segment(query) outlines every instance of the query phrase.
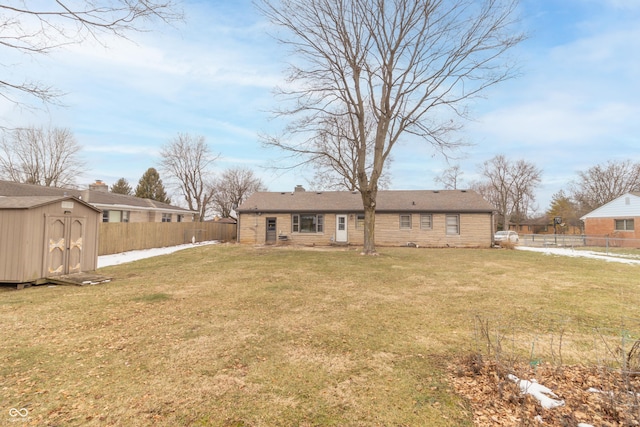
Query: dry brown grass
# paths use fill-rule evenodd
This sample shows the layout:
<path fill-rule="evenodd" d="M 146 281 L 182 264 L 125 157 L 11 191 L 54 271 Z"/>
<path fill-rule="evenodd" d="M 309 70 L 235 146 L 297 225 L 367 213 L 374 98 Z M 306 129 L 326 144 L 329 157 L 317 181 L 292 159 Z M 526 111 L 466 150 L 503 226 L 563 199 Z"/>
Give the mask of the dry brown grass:
<path fill-rule="evenodd" d="M 493 319 L 517 332 L 514 344 L 529 350 L 531 335 L 556 332 L 560 318 L 565 332 L 565 359 L 592 357 L 593 327 L 619 328 L 621 313 L 639 312 L 638 267 L 584 259 L 553 257 L 521 251 L 478 250 L 382 249 L 379 257 L 362 257 L 357 250 L 307 250 L 220 245 L 206 246 L 101 270 L 117 279 L 111 283 L 84 287 L 34 287 L 22 291 L 0 290 L 0 318 L 2 322 L 0 357 L 0 424 L 9 421 L 9 408 L 26 408 L 30 412 L 24 425 L 231 426 L 400 425 L 471 426 L 471 414 L 465 401 L 455 395 L 445 379 L 448 361 L 481 345 L 475 337 L 474 322 L 478 315 Z M 583 349 L 571 354 L 570 347 Z"/>

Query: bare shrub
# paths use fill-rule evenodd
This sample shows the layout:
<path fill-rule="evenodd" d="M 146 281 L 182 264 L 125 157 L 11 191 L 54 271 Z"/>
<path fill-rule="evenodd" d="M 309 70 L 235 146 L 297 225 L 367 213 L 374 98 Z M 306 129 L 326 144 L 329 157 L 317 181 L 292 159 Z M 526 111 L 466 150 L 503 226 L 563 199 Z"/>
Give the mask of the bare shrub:
<path fill-rule="evenodd" d="M 515 249 L 516 245 L 515 243 L 509 240 L 505 240 L 497 243 L 499 247 L 506 249 Z"/>

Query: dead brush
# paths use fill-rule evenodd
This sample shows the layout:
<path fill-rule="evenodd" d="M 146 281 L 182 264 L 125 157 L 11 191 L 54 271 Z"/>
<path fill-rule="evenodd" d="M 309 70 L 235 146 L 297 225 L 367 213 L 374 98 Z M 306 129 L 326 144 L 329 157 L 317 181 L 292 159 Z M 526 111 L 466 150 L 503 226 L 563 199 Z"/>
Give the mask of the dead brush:
<path fill-rule="evenodd" d="M 635 377 L 640 376 L 640 339 L 635 341 L 635 342 L 627 354 L 627 369 L 630 376 Z"/>
<path fill-rule="evenodd" d="M 640 339 L 636 339 L 630 349 L 626 351 L 626 341 L 631 337 L 629 332 L 622 326 L 621 345 L 613 346 L 608 343 L 605 335 L 599 329 L 595 329 L 599 335 L 600 340 L 604 345 L 609 360 L 603 364 L 602 369 L 610 372 L 619 371 L 619 376 L 612 376 L 609 382 L 602 385 L 609 391 L 602 393 L 602 409 L 610 418 L 621 425 L 639 425 L 628 423 L 632 420 L 640 420 Z"/>
<path fill-rule="evenodd" d="M 500 248 L 509 249 L 514 250 L 517 244 L 509 240 L 505 240 L 497 243 Z"/>

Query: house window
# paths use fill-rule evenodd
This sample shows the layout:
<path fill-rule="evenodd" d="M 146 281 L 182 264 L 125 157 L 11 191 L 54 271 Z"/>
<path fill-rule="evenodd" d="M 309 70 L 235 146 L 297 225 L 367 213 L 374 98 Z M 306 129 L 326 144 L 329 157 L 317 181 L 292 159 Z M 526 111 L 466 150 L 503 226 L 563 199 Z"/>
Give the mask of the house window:
<path fill-rule="evenodd" d="M 459 235 L 460 233 L 459 220 L 459 215 L 446 215 L 446 234 L 449 235 Z"/>
<path fill-rule="evenodd" d="M 633 231 L 634 229 L 634 220 L 632 219 L 616 219 L 615 222 L 615 230 L 618 231 Z"/>
<path fill-rule="evenodd" d="M 412 228 L 411 219 L 411 215 L 409 214 L 401 214 L 400 217 L 400 229 L 410 229 Z"/>
<path fill-rule="evenodd" d="M 356 217 L 356 229 L 364 229 L 365 219 L 365 215 L 363 214 L 357 214 Z"/>
<path fill-rule="evenodd" d="M 292 232 L 309 233 L 323 233 L 323 214 L 294 214 L 292 217 Z"/>
<path fill-rule="evenodd" d="M 421 214 L 420 219 L 420 228 L 423 229 L 431 229 L 432 227 L 432 215 L 430 214 Z"/>
<path fill-rule="evenodd" d="M 163 213 L 162 216 L 162 222 L 171 222 L 172 218 L 172 214 L 168 213 Z"/>
<path fill-rule="evenodd" d="M 183 219 L 184 215 L 178 214 L 177 217 L 177 222 L 183 222 Z"/>
<path fill-rule="evenodd" d="M 130 213 L 129 211 L 109 210 L 104 210 L 102 214 L 102 222 L 129 222 L 129 217 Z"/>

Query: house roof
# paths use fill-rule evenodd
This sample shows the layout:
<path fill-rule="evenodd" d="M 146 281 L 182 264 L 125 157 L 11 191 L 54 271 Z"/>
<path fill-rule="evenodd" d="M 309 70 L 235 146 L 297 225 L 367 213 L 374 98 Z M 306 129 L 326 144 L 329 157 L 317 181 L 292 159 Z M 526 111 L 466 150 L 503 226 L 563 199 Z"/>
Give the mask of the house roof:
<path fill-rule="evenodd" d="M 583 220 L 590 218 L 598 218 L 633 217 L 640 216 L 640 192 L 629 192 L 613 200 L 590 212 L 579 218 Z"/>
<path fill-rule="evenodd" d="M 0 196 L 0 209 L 31 209 L 50 204 L 55 202 L 69 200 L 83 204 L 100 213 L 100 210 L 85 202 L 71 196 L 16 196 L 12 197 Z"/>
<path fill-rule="evenodd" d="M 383 190 L 378 192 L 376 203 L 376 212 L 443 212 L 490 213 L 495 210 L 493 206 L 485 200 L 476 192 L 468 190 Z M 288 192 L 258 192 L 253 194 L 236 210 L 240 213 L 261 212 L 363 212 L 363 202 L 359 192 L 337 191 L 302 191 Z"/>
<path fill-rule="evenodd" d="M 0 180 L 0 196 L 72 196 L 82 200 L 100 209 L 119 209 L 142 210 L 150 210 L 185 214 L 194 212 L 187 209 L 148 199 L 102 191 L 70 189 L 18 183 Z"/>

